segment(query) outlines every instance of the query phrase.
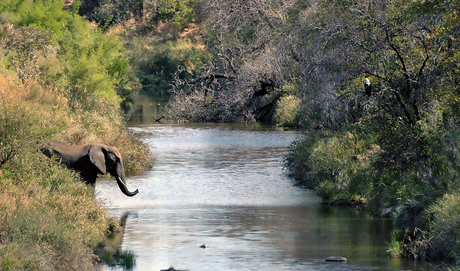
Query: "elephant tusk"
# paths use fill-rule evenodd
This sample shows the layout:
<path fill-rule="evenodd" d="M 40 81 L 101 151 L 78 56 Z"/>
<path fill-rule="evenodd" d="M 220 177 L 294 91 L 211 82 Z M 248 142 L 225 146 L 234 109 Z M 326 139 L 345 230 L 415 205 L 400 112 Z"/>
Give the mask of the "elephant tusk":
<path fill-rule="evenodd" d="M 116 179 L 121 191 L 126 195 L 131 197 L 137 194 L 138 194 L 139 191 L 137 189 L 133 192 L 131 192 L 128 190 L 126 185 L 124 181 L 120 177 L 116 177 Z"/>

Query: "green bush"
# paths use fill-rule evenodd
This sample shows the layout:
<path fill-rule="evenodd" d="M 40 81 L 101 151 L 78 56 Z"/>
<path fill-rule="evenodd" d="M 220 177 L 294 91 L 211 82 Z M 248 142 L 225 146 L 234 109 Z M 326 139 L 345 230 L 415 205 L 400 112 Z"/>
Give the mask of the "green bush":
<path fill-rule="evenodd" d="M 435 245 L 437 255 L 428 255 L 432 258 L 451 260 L 456 262 L 460 262 L 460 195 L 458 191 L 445 195 L 434 204 L 427 209 L 427 215 L 429 218 L 429 236 L 433 239 L 429 240 Z"/>
<path fill-rule="evenodd" d="M 171 22 L 173 27 L 178 30 L 181 31 L 191 23 L 195 22 L 196 18 L 196 14 L 195 7 L 197 0 L 157 0 L 156 3 L 155 12 L 151 19 L 155 22 L 163 21 L 166 22 Z"/>
<path fill-rule="evenodd" d="M 137 75 L 142 85 L 142 91 L 148 94 L 157 95 L 160 93 L 168 92 L 171 88 L 171 84 L 175 81 L 176 77 L 183 78 L 195 73 L 204 65 L 209 57 L 207 52 L 197 44 L 195 44 L 186 39 L 171 41 L 164 43 L 160 40 L 147 37 L 136 37 L 127 41 L 126 46 L 131 61 L 130 63 L 132 67 L 136 67 L 137 71 Z"/>
<path fill-rule="evenodd" d="M 370 142 L 366 141 L 351 133 L 338 133 L 333 136 L 320 139 L 320 133 L 316 132 L 302 141 L 296 142 L 291 148 L 285 162 L 288 170 L 298 179 L 300 184 L 315 190 L 322 197 L 323 201 L 331 203 L 350 203 L 359 202 L 370 196 L 370 192 L 372 185 L 372 177 L 373 171 L 371 167 L 372 163 L 376 158 L 380 151 L 378 147 Z"/>
<path fill-rule="evenodd" d="M 278 126 L 294 126 L 298 124 L 298 120 L 301 101 L 301 99 L 295 96 L 291 95 L 286 95 L 288 96 L 281 97 L 277 102 L 274 117 L 274 123 Z"/>
<path fill-rule="evenodd" d="M 317 179 L 314 175 L 311 167 L 309 162 L 309 158 L 315 147 L 320 136 L 319 133 L 312 132 L 307 134 L 304 139 L 294 141 L 289 147 L 288 153 L 285 157 L 284 162 L 284 166 L 288 173 L 291 177 L 295 178 L 299 185 L 305 186 L 306 188 L 313 189 L 317 187 L 319 183 Z"/>
<path fill-rule="evenodd" d="M 28 59 L 19 52 L 13 55 L 14 50 L 6 51 L 11 57 L 10 64 L 16 67 L 19 59 L 21 65 L 18 74 L 20 78 L 27 77 L 32 73 L 37 74 L 36 67 L 40 68 L 40 76 L 35 78 L 45 86 L 55 88 L 66 95 L 71 106 L 79 103 L 89 109 L 109 105 L 116 111 L 122 105 L 124 109 L 129 110 L 132 100 L 134 81 L 122 43 L 117 37 L 107 36 L 97 29 L 91 29 L 89 22 L 85 21 L 76 14 L 67 12 L 62 9 L 63 1 L 53 1 L 42 0 L 36 1 L 9 2 L 2 14 L 5 23 L 13 24 L 14 28 L 3 33 L 6 37 L 5 41 L 17 39 L 18 33 L 23 33 L 25 29 L 29 29 L 28 33 L 33 34 L 40 43 L 34 42 L 34 54 L 29 54 Z M 53 61 L 53 65 L 48 64 L 47 58 Z M 46 44 L 51 40 L 53 47 Z M 25 34 L 22 43 L 27 41 Z M 49 51 L 48 48 L 56 48 L 56 50 Z M 45 58 L 39 61 L 38 56 Z M 36 63 L 44 65 L 39 67 Z M 14 14 L 14 17 L 7 14 Z"/>

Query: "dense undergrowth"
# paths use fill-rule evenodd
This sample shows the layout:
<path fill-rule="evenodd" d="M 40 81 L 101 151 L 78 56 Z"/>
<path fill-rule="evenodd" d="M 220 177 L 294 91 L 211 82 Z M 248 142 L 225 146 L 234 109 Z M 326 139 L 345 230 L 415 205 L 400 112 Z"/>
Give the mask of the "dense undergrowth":
<path fill-rule="evenodd" d="M 451 2 L 441 1 L 431 2 L 417 1 L 369 3 L 362 1 L 320 1 L 320 5 L 307 8 L 314 15 L 304 22 L 305 26 L 318 27 L 321 31 L 309 31 L 307 37 L 311 47 L 302 52 L 312 62 L 317 62 L 310 74 L 301 75 L 306 81 L 300 93 L 303 97 L 300 113 L 306 133 L 305 138 L 293 143 L 285 161 L 286 169 L 302 185 L 315 190 L 327 204 L 356 204 L 376 215 L 394 218 L 395 231 L 390 247 L 393 256 L 401 256 L 414 259 L 451 262 L 455 266 L 460 263 L 459 216 L 460 161 L 459 96 L 459 45 L 457 37 L 459 32 L 458 1 Z M 320 54 L 318 48 L 324 48 Z"/>
<path fill-rule="evenodd" d="M 110 37 L 95 29 L 72 10 L 63 10 L 63 1 L 0 1 L 0 37 L 1 41 L 0 54 L 0 270 L 94 270 L 98 258 L 93 251 L 106 237 L 111 232 L 119 230 L 118 223 L 110 218 L 94 198 L 94 190 L 80 181 L 78 175 L 42 155 L 37 150 L 52 139 L 73 144 L 101 143 L 117 147 L 122 154 L 126 171 L 143 169 L 151 165 L 152 161 L 149 149 L 127 130 L 122 111 L 131 108 L 133 89 L 137 84 L 132 76 L 122 43 L 115 37 Z"/>

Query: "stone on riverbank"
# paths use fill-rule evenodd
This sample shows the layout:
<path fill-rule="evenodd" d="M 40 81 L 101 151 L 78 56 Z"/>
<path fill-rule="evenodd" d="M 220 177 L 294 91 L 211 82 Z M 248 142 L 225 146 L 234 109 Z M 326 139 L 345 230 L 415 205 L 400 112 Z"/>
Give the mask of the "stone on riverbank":
<path fill-rule="evenodd" d="M 325 261 L 330 262 L 345 262 L 348 260 L 344 257 L 336 256 L 332 256 L 328 257 Z"/>

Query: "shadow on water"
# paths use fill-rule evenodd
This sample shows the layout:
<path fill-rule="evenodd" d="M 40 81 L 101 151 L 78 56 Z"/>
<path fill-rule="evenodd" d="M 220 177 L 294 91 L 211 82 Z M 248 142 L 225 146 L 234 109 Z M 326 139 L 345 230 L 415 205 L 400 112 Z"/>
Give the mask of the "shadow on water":
<path fill-rule="evenodd" d="M 367 213 L 348 208 L 321 205 L 316 197 L 309 191 L 293 186 L 293 182 L 283 173 L 282 164 L 283 156 L 289 144 L 299 136 L 294 132 L 279 131 L 267 126 L 254 125 L 200 124 L 140 124 L 131 128 L 141 134 L 144 141 L 151 143 L 156 159 L 152 170 L 128 177 L 128 186 L 138 187 L 140 192 L 136 197 L 128 198 L 118 191 L 115 182 L 101 179 L 96 185 L 97 197 L 112 216 L 120 216 L 127 211 L 134 211 L 136 215 L 129 216 L 121 249 L 134 251 L 137 256 L 133 270 L 167 270 L 172 266 L 177 270 L 382 270 L 435 270 L 430 265 L 390 258 L 387 249 L 392 229 L 392 220 L 371 217 Z M 349 260 L 344 263 L 329 263 L 324 260 L 330 256 L 342 256 Z M 208 244 L 210 248 L 199 248 L 203 244 Z"/>

